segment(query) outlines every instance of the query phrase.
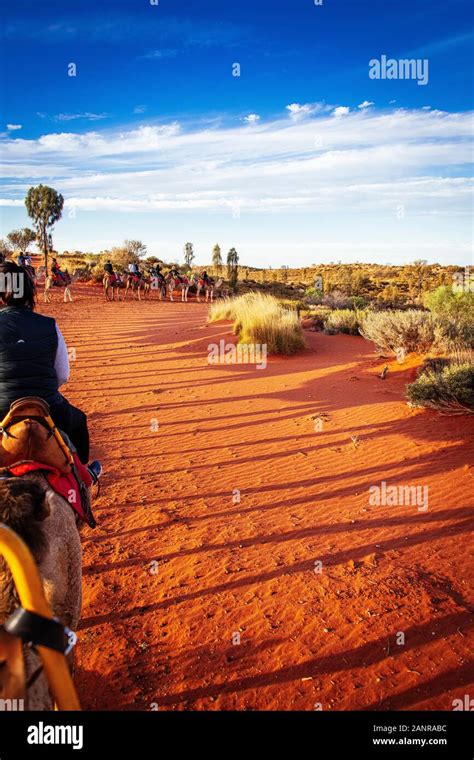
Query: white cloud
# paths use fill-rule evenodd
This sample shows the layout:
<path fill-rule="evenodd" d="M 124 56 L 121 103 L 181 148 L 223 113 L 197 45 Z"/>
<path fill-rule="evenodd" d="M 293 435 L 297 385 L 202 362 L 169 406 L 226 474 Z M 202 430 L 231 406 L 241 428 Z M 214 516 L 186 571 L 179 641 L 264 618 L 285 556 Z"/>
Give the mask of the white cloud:
<path fill-rule="evenodd" d="M 309 115 L 314 110 L 314 106 L 310 104 L 306 104 L 302 105 L 298 103 L 293 103 L 286 106 L 286 108 L 289 112 L 292 118 L 298 118 Z"/>
<path fill-rule="evenodd" d="M 140 114 L 144 113 L 147 109 L 148 108 L 144 105 L 138 105 L 133 109 L 133 113 L 136 114 Z"/>
<path fill-rule="evenodd" d="M 82 113 L 64 113 L 56 114 L 53 119 L 61 122 L 66 121 L 80 120 L 97 121 L 105 119 L 110 115 L 106 113 L 100 113 L 100 114 L 88 112 L 84 112 Z"/>
<path fill-rule="evenodd" d="M 258 123 L 258 129 L 248 129 L 250 113 L 240 123 L 204 122 L 194 125 L 148 123 L 137 128 L 48 133 L 34 140 L 9 135 L 0 140 L 4 165 L 0 205 L 23 207 L 23 196 L 32 182 L 46 182 L 62 192 L 68 205 L 90 213 L 96 212 L 99 225 L 102 211 L 125 212 L 120 218 L 132 226 L 136 211 L 150 216 L 162 213 L 160 225 L 181 214 L 180 221 L 205 212 L 215 225 L 221 217 L 229 225 L 236 202 L 246 217 L 245 229 L 261 226 L 260 214 L 273 215 L 267 238 L 284 240 L 285 230 L 300 230 L 296 215 L 318 215 L 319 223 L 331 225 L 333 237 L 343 228 L 350 231 L 364 219 L 379 245 L 389 235 L 396 249 L 395 235 L 410 234 L 414 248 L 424 240 L 442 238 L 443 227 L 433 232 L 432 219 L 444 219 L 444 227 L 452 225 L 453 252 L 460 249 L 469 216 L 472 183 L 468 176 L 470 157 L 471 114 L 422 110 L 355 110 L 335 119 L 332 111 L 312 105 L 317 110 L 301 119 L 283 117 Z M 405 220 L 396 221 L 396 212 L 399 205 L 405 206 Z M 384 221 L 391 218 L 397 230 L 388 232 Z M 416 240 L 408 220 L 416 220 Z M 77 233 L 87 235 L 88 221 Z M 296 117 L 304 106 L 294 104 Z M 102 237 L 99 227 L 94 233 L 95 238 Z M 176 222 L 175 235 L 183 226 Z M 358 236 L 353 234 L 355 248 Z"/>
<path fill-rule="evenodd" d="M 159 60 L 167 58 L 173 58 L 180 52 L 176 49 L 159 49 L 157 50 L 152 50 L 140 56 L 140 58 L 144 59 L 153 60 Z"/>
<path fill-rule="evenodd" d="M 332 112 L 334 117 L 339 117 L 344 116 L 349 114 L 350 110 L 350 108 L 345 106 L 338 106 Z"/>
<path fill-rule="evenodd" d="M 8 131 L 14 131 L 22 129 L 22 125 L 20 124 L 7 124 L 6 127 Z"/>
<path fill-rule="evenodd" d="M 244 117 L 244 121 L 248 123 L 256 123 L 260 120 L 260 116 L 258 114 L 252 113 Z"/>
<path fill-rule="evenodd" d="M 358 108 L 361 109 L 365 109 L 369 107 L 374 105 L 374 102 L 366 100 L 365 100 L 360 104 L 359 103 Z"/>

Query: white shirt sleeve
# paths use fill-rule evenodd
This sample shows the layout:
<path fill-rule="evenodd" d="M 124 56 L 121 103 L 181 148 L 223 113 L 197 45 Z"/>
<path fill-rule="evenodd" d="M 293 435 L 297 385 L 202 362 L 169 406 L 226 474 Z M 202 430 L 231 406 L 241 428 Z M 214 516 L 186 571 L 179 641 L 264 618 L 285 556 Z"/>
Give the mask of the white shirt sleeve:
<path fill-rule="evenodd" d="M 70 373 L 69 357 L 67 347 L 63 336 L 57 324 L 56 325 L 56 330 L 58 338 L 58 344 L 55 361 L 55 369 L 58 381 L 58 386 L 60 387 L 68 380 Z"/>

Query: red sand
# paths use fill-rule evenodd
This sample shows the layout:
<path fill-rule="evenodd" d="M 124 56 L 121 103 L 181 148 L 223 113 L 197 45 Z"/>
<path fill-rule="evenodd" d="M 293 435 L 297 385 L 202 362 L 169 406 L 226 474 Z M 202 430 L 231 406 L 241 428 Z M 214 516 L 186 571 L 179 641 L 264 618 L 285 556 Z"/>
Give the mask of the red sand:
<path fill-rule="evenodd" d="M 54 303 L 40 310 L 56 317 L 68 343 L 78 353 L 65 394 L 89 413 L 95 455 L 103 460 L 105 473 L 95 511 L 100 526 L 94 531 L 84 528 L 84 604 L 78 651 L 77 685 L 84 709 L 163 710 L 313 710 L 319 702 L 324 710 L 452 709 L 452 700 L 473 691 L 474 669 L 469 657 L 473 617 L 469 602 L 469 543 L 472 518 L 474 420 L 408 409 L 402 394 L 414 368 L 392 364 L 384 382 L 377 377 L 384 365 L 363 338 L 306 332 L 308 349 L 293 358 L 273 357 L 262 372 L 248 366 L 208 366 L 207 343 L 231 336 L 228 325 L 205 326 L 207 306 L 194 303 L 104 303 L 101 291 L 83 286 L 74 288 L 75 304 L 63 305 L 56 290 Z M 429 486 L 429 510 L 421 513 L 413 506 L 369 506 L 369 487 L 380 483 Z M 324 416 L 322 431 L 315 431 L 314 414 Z M 397 645 L 397 632 L 405 633 L 405 645 Z M 234 503 L 233 490 L 240 489 L 241 503 Z M 315 573 L 316 561 L 322 561 L 322 574 Z"/>

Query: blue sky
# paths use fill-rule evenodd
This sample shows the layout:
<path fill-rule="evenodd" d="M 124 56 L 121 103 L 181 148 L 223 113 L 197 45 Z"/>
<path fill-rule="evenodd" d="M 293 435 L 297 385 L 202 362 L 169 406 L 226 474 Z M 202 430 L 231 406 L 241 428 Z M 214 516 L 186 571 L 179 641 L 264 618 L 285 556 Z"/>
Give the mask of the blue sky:
<path fill-rule="evenodd" d="M 0 190 L 0 235 L 29 223 L 22 201 L 29 186 L 41 182 L 55 186 L 66 198 L 65 212 L 53 235 L 57 249 L 99 250 L 133 237 L 144 240 L 150 253 L 180 261 L 185 241 L 193 241 L 199 262 L 206 262 L 216 241 L 225 252 L 233 245 L 249 265 L 303 265 L 321 261 L 410 261 L 419 257 L 442 263 L 469 264 L 472 246 L 470 160 L 472 92 L 472 12 L 468 0 L 325 0 L 317 7 L 312 0 L 241 0 L 235 2 L 183 0 L 129 0 L 17 2 L 2 11 L 1 76 L 4 93 L 0 142 L 3 168 Z M 382 57 L 428 60 L 428 83 L 422 86 L 414 79 L 370 79 L 368 61 Z M 76 77 L 67 76 L 70 62 L 77 66 Z"/>

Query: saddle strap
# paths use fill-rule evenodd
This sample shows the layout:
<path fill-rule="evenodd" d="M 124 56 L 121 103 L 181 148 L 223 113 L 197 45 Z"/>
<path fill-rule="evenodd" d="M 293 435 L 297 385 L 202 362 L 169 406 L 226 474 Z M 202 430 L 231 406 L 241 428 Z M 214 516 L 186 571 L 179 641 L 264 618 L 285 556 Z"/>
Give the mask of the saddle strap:
<path fill-rule="evenodd" d="M 31 644 L 35 646 L 43 646 L 65 655 L 69 653 L 77 640 L 77 635 L 68 628 L 64 626 L 56 619 L 50 619 L 19 606 L 10 616 L 4 624 L 4 630 L 8 633 L 19 638 L 25 643 Z"/>

